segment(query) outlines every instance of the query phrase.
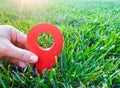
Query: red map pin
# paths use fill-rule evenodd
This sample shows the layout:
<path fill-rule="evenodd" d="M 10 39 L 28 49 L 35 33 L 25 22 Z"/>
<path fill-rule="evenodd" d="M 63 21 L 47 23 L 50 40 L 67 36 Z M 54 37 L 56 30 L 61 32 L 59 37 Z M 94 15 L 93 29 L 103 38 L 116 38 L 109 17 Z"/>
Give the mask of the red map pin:
<path fill-rule="evenodd" d="M 39 24 L 37 25 L 31 29 L 29 33 L 28 34 L 27 39 L 27 43 L 28 49 L 37 55 L 38 55 L 39 59 L 37 63 L 36 64 L 37 69 L 40 74 L 43 75 L 42 71 L 45 69 L 49 70 L 49 69 L 53 68 L 51 67 L 56 65 L 56 59 L 55 61 L 56 57 L 58 57 L 59 56 L 63 46 L 64 40 L 64 39 L 61 32 L 60 32 L 58 28 L 53 25 L 49 24 Z M 52 35 L 52 36 L 54 40 L 54 41 L 53 45 L 49 48 L 45 49 L 40 46 L 39 45 L 37 41 L 38 37 L 43 33 L 47 33 L 51 35 Z"/>

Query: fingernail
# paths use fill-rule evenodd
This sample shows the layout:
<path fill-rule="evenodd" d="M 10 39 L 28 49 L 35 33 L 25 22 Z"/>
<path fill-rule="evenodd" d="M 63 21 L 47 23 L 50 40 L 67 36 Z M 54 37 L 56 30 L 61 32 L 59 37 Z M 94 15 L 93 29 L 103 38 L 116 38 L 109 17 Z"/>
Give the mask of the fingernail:
<path fill-rule="evenodd" d="M 27 67 L 26 66 L 26 64 L 25 63 L 20 61 L 18 64 L 18 66 L 22 67 L 23 68 Z"/>
<path fill-rule="evenodd" d="M 38 57 L 34 55 L 31 55 L 30 57 L 30 61 L 33 61 L 31 62 L 36 63 L 38 61 Z"/>

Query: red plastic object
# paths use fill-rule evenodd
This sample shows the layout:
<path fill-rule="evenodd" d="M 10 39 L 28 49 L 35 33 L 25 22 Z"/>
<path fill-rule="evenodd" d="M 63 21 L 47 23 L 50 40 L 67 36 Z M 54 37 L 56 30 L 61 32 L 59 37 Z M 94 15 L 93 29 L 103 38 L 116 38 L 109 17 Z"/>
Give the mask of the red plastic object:
<path fill-rule="evenodd" d="M 37 69 L 40 74 L 43 75 L 42 71 L 45 69 L 49 70 L 50 68 L 51 70 L 53 64 L 55 67 L 56 63 L 55 57 L 58 57 L 62 49 L 63 45 L 64 39 L 61 33 L 58 28 L 51 24 L 39 24 L 37 25 L 31 29 L 29 33 L 28 34 L 27 39 L 27 43 L 28 49 L 37 55 L 38 55 L 39 59 L 37 63 L 36 64 Z M 53 45 L 49 48 L 45 49 L 39 46 L 37 42 L 37 39 L 40 34 L 43 34 L 41 33 L 46 33 L 51 34 L 54 40 L 54 41 Z"/>

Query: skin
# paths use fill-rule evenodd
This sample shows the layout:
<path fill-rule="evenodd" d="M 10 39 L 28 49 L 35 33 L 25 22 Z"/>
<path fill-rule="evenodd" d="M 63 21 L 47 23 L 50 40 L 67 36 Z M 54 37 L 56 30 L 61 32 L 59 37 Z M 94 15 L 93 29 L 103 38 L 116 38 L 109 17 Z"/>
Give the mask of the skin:
<path fill-rule="evenodd" d="M 21 32 L 15 28 L 11 26 L 7 25 L 0 25 L 0 59 L 4 59 L 10 61 L 10 62 L 15 64 L 23 68 L 24 68 L 30 63 L 36 63 L 38 60 L 38 56 L 31 52 L 26 49 L 27 45 L 26 47 L 26 35 Z"/>

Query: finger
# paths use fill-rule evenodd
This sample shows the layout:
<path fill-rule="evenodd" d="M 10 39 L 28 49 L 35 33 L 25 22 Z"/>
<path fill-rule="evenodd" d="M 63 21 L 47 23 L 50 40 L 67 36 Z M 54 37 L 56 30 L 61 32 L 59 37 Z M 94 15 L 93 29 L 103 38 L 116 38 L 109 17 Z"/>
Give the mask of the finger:
<path fill-rule="evenodd" d="M 24 68 L 29 64 L 26 64 L 26 63 L 15 58 L 9 57 L 8 57 L 4 58 L 4 59 L 12 63 L 17 65 L 22 68 Z"/>
<path fill-rule="evenodd" d="M 23 49 L 27 49 L 25 46 L 19 43 L 15 43 L 17 44 L 13 44 L 16 46 Z"/>
<path fill-rule="evenodd" d="M 24 62 L 19 60 L 17 64 L 15 64 L 22 68 L 26 68 L 27 66 L 28 65 Z"/>
<path fill-rule="evenodd" d="M 19 43 L 25 46 L 26 46 L 26 40 L 27 36 L 26 35 L 15 28 L 11 26 L 10 27 L 10 33 L 11 41 L 16 42 L 14 43 Z"/>
<path fill-rule="evenodd" d="M 8 49 L 7 56 L 13 57 L 14 58 L 18 58 L 19 60 L 24 61 L 30 63 L 36 63 L 38 60 L 38 56 L 31 52 L 27 50 L 19 48 L 10 43 Z"/>
<path fill-rule="evenodd" d="M 14 62 L 13 58 L 8 60 L 10 61 L 10 62 L 17 65 L 22 68 L 26 68 L 27 66 L 28 65 L 24 62 L 19 60 L 15 61 Z M 14 58 L 14 59 L 15 59 L 16 58 Z"/>

